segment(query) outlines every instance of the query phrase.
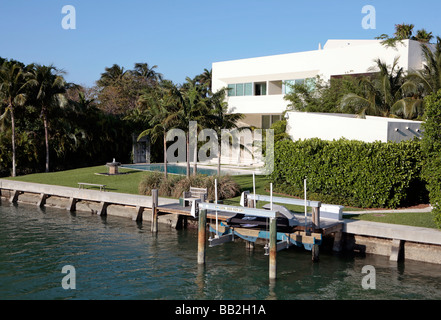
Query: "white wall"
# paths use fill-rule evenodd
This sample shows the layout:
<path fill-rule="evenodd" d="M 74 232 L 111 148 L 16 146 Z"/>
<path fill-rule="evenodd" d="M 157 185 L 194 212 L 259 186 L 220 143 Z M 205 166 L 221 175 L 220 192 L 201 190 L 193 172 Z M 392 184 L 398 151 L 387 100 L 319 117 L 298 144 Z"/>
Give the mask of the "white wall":
<path fill-rule="evenodd" d="M 213 91 L 215 92 L 229 84 L 264 81 L 288 80 L 310 78 L 319 75 L 325 80 L 329 80 L 331 75 L 354 74 L 372 72 L 371 68 L 375 66 L 374 59 L 379 58 L 391 65 L 395 57 L 400 56 L 399 65 L 406 70 L 413 69 L 420 69 L 422 65 L 422 57 L 419 43 L 411 40 L 406 40 L 395 48 L 388 48 L 382 45 L 380 40 L 329 40 L 322 50 L 318 50 L 270 56 L 213 63 L 212 67 L 213 77 Z M 230 108 L 236 108 L 231 112 L 250 113 L 280 113 L 286 110 L 287 102 L 283 100 L 283 95 L 277 95 L 270 98 L 253 96 L 241 97 L 227 97 Z"/>
<path fill-rule="evenodd" d="M 265 96 L 250 96 L 228 97 L 228 108 L 231 113 L 258 114 L 272 114 L 283 113 L 286 109 L 287 105 L 287 101 L 283 100 L 284 95 L 267 95 Z"/>
<path fill-rule="evenodd" d="M 404 140 L 413 139 L 415 136 L 420 137 L 421 135 L 418 131 L 421 125 L 421 121 L 412 121 L 397 119 L 367 116 L 365 120 L 357 118 L 353 115 L 340 115 L 316 113 L 287 112 L 287 132 L 294 141 L 314 138 L 318 138 L 324 140 L 337 140 L 343 138 L 350 140 L 358 140 L 366 142 L 370 142 L 379 141 L 383 142 L 394 141 L 398 142 Z"/>

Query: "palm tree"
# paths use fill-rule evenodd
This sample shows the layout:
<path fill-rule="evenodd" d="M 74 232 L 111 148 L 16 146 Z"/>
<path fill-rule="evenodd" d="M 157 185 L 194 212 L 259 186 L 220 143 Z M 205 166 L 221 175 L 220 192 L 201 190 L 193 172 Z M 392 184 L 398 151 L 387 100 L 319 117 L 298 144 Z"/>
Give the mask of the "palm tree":
<path fill-rule="evenodd" d="M 139 101 L 141 105 L 147 107 L 146 113 L 142 116 L 149 118 L 148 124 L 150 128 L 145 130 L 138 136 L 138 140 L 145 136 L 149 136 L 152 142 L 155 143 L 159 137 L 163 136 L 164 168 L 164 176 L 166 180 L 168 176 L 167 169 L 167 142 L 166 138 L 168 129 L 172 128 L 174 116 L 177 112 L 177 98 L 176 94 L 177 90 L 175 86 L 169 81 L 165 81 L 159 86 L 152 90 L 141 95 Z"/>
<path fill-rule="evenodd" d="M 412 39 L 418 41 L 422 43 L 430 43 L 430 42 L 433 38 L 434 37 L 432 32 L 428 32 L 427 30 L 423 29 L 419 30 L 418 29 L 416 36 L 412 37 Z"/>
<path fill-rule="evenodd" d="M 434 50 L 427 44 L 423 43 L 421 46 L 425 60 L 425 63 L 422 70 L 420 70 L 413 72 L 409 75 L 411 79 L 417 83 L 421 84 L 424 88 L 425 94 L 429 94 L 436 93 L 441 89 L 441 38 L 437 35 L 437 42 L 434 46 Z"/>
<path fill-rule="evenodd" d="M 379 59 L 375 59 L 376 67 L 379 71 L 374 77 L 366 77 L 359 80 L 359 85 L 364 91 L 363 96 L 352 93 L 345 95 L 343 98 L 340 106 L 342 109 L 348 106 L 353 106 L 355 110 L 360 117 L 367 115 L 388 117 L 392 114 L 413 118 L 420 114 L 421 106 L 420 100 L 415 93 L 415 86 L 409 81 L 404 81 L 404 69 L 398 67 L 398 58 L 395 58 L 391 68 Z"/>
<path fill-rule="evenodd" d="M 228 113 L 228 104 L 225 100 L 227 88 L 223 88 L 217 92 L 213 94 L 209 97 L 210 111 L 208 117 L 208 121 L 210 125 L 216 132 L 218 139 L 218 162 L 217 166 L 218 176 L 220 176 L 221 172 L 221 149 L 222 129 L 230 130 L 233 129 L 238 129 L 237 122 L 243 119 L 245 115 L 238 113 Z"/>
<path fill-rule="evenodd" d="M 129 74 L 129 71 L 125 70 L 124 71 L 124 67 L 121 67 L 117 64 L 115 64 L 111 67 L 106 67 L 104 73 L 102 73 L 100 78 L 97 82 L 98 86 L 105 87 L 110 85 L 116 82 L 117 81 L 121 80 Z"/>
<path fill-rule="evenodd" d="M 50 159 L 49 144 L 48 115 L 51 109 L 61 106 L 65 103 L 64 98 L 64 94 L 66 91 L 64 78 L 60 75 L 60 71 L 56 69 L 53 65 L 46 66 L 37 64 L 35 65 L 31 65 L 31 77 L 33 81 L 34 90 L 34 98 L 41 111 L 41 115 L 43 122 L 45 134 L 46 162 L 45 171 L 49 173 L 49 157 Z"/>
<path fill-rule="evenodd" d="M 10 114 L 12 135 L 12 176 L 16 177 L 16 148 L 15 141 L 16 143 L 15 130 L 15 108 L 19 107 L 24 105 L 27 99 L 27 88 L 32 84 L 32 80 L 26 79 L 27 75 L 20 64 L 6 61 L 4 61 L 0 68 L 0 105 L 6 106 L 5 111 L 0 117 L 0 121 L 4 119 L 8 113 Z"/>
<path fill-rule="evenodd" d="M 203 92 L 207 95 L 211 93 L 212 93 L 212 70 L 209 70 L 205 68 L 203 73 L 199 75 L 195 78 L 200 85 L 204 88 Z"/>
<path fill-rule="evenodd" d="M 176 124 L 177 128 L 183 129 L 186 133 L 187 173 L 188 178 L 190 175 L 190 136 L 189 138 L 190 130 L 190 122 L 195 120 L 198 124 L 198 128 L 203 127 L 206 123 L 207 118 L 206 116 L 209 111 L 207 107 L 205 99 L 201 96 L 201 86 L 187 78 L 187 82 L 179 89 L 175 88 L 174 93 L 178 101 L 179 107 L 170 117 L 170 121 Z M 194 165 L 194 170 L 193 174 L 197 175 L 197 144 L 194 151 L 196 155 Z"/>
<path fill-rule="evenodd" d="M 396 29 L 395 33 L 395 37 L 399 40 L 411 39 L 413 33 L 414 25 L 412 24 L 406 24 L 402 23 L 404 24 L 399 24 L 395 25 L 395 29 Z"/>
<path fill-rule="evenodd" d="M 135 63 L 134 70 L 132 70 L 132 74 L 148 82 L 153 82 L 155 85 L 163 80 L 163 76 L 162 74 L 155 71 L 154 69 L 158 68 L 158 66 L 156 65 L 149 67 L 148 63 Z"/>

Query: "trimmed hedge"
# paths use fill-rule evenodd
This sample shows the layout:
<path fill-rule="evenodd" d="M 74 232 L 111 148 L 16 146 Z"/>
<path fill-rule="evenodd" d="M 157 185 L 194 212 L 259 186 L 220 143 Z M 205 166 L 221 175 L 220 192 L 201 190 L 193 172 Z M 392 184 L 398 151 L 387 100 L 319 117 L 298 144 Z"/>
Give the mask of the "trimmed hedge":
<path fill-rule="evenodd" d="M 283 140 L 276 143 L 275 148 L 274 170 L 270 177 L 277 192 L 303 197 L 303 180 L 307 176 L 307 186 L 308 198 L 328 203 L 367 208 L 395 208 L 407 205 L 418 204 L 422 201 L 427 201 L 427 192 L 424 182 L 421 177 L 422 161 L 423 155 L 420 141 L 409 141 L 398 143 L 383 143 L 379 142 L 369 143 L 358 141 L 349 141 L 344 139 L 336 141 L 325 141 L 318 139 L 311 139 L 300 141 Z"/>
<path fill-rule="evenodd" d="M 424 133 L 422 141 L 422 148 L 427 156 L 423 169 L 423 175 L 427 182 L 427 186 L 429 193 L 430 201 L 433 207 L 433 212 L 435 215 L 435 221 L 438 227 L 441 228 L 441 148 L 441 89 L 437 94 L 433 94 L 425 98 L 426 120 L 423 125 Z"/>

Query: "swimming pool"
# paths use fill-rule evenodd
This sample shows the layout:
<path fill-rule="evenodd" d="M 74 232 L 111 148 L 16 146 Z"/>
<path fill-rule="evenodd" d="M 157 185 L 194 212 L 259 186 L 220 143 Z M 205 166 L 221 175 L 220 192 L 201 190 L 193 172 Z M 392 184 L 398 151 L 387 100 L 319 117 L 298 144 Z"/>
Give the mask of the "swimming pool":
<path fill-rule="evenodd" d="M 147 171 L 164 172 L 164 164 L 130 164 L 126 165 L 122 165 L 121 168 L 125 168 L 138 170 Z M 167 172 L 171 174 L 186 175 L 187 171 L 186 165 L 167 164 Z M 217 169 L 203 168 L 198 166 L 197 171 L 200 174 L 208 175 L 210 176 L 217 175 Z M 193 172 L 193 167 L 191 164 L 190 170 L 190 174 L 194 173 Z M 222 174 L 225 174 L 224 170 L 221 170 Z M 229 171 L 228 174 L 232 174 Z"/>

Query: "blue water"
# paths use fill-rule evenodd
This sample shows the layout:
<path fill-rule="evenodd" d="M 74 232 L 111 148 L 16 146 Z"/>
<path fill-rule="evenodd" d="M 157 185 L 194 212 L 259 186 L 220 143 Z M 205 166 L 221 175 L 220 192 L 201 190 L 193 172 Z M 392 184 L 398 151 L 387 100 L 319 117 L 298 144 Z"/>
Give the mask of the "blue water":
<path fill-rule="evenodd" d="M 125 299 L 213 299 L 217 300 L 268 299 L 288 300 L 297 299 L 441 299 L 441 269 L 439 265 L 408 261 L 398 265 L 381 256 L 338 255 L 322 252 L 319 263 L 312 264 L 310 252 L 295 247 L 277 254 L 277 283 L 271 284 L 268 279 L 268 257 L 264 256 L 262 246 L 257 246 L 254 252 L 246 252 L 244 242 L 230 243 L 213 248 L 207 248 L 206 267 L 197 267 L 197 231 L 190 229 L 177 231 L 167 226 L 160 225 L 158 235 L 151 234 L 149 223 L 138 224 L 128 219 L 110 216 L 106 218 L 84 213 L 71 214 L 64 210 L 48 208 L 42 209 L 21 204 L 16 206 L 3 202 L 0 208 L 0 299 L 104 299 L 108 300 Z M 362 288 L 362 267 L 370 264 L 376 269 L 376 290 L 366 290 Z M 76 271 L 76 290 L 64 290 L 61 281 L 66 275 L 61 272 L 64 265 L 72 265 Z"/>
<path fill-rule="evenodd" d="M 134 169 L 138 170 L 149 171 L 164 172 L 164 164 L 129 164 L 121 166 L 123 168 Z M 167 172 L 173 174 L 186 175 L 187 171 L 187 167 L 178 165 L 171 164 L 167 164 Z M 217 169 L 213 169 L 203 168 L 198 167 L 196 171 L 200 174 L 212 176 L 217 174 Z M 192 174 L 194 170 L 193 165 L 190 168 L 190 174 Z"/>

